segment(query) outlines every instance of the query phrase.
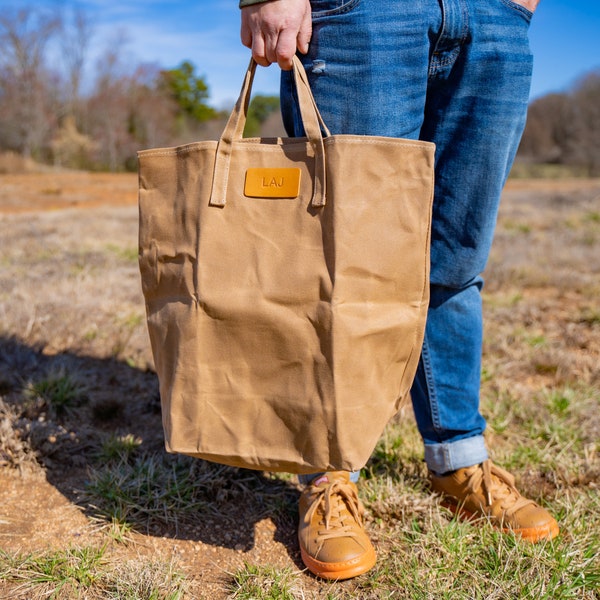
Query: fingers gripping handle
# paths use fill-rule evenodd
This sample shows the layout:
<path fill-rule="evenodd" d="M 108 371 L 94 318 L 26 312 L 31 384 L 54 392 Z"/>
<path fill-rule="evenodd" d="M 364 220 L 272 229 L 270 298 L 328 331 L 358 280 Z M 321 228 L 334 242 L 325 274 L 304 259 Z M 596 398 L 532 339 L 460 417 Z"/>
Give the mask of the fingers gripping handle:
<path fill-rule="evenodd" d="M 293 67 L 294 79 L 300 107 L 300 113 L 306 134 L 314 153 L 315 167 L 315 175 L 313 185 L 313 193 L 311 202 L 313 206 L 324 206 L 326 202 L 326 175 L 325 156 L 322 131 L 326 136 L 330 134 L 324 124 L 313 97 L 303 65 L 298 58 L 294 56 Z M 252 85 L 256 68 L 256 63 L 252 58 L 247 70 L 239 97 L 234 107 L 218 143 L 216 154 L 210 205 L 216 206 L 225 206 L 230 162 L 234 140 L 241 140 L 246 121 Z"/>

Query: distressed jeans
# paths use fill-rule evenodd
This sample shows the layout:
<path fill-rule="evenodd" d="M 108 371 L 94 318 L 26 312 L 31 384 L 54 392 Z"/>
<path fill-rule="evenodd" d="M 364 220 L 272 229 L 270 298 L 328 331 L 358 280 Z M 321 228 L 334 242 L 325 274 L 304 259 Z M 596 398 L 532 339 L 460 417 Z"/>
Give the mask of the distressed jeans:
<path fill-rule="evenodd" d="M 432 225 L 430 303 L 421 358 L 411 393 L 418 428 L 423 439 L 428 468 L 438 474 L 477 464 L 488 458 L 483 436 L 485 421 L 479 409 L 482 338 L 481 274 L 485 267 L 493 237 L 500 195 L 524 127 L 532 66 L 527 33 L 532 13 L 512 0 L 312 0 L 313 34 L 308 55 L 299 55 L 307 71 L 316 101 L 330 132 L 399 137 L 431 141 L 436 144 L 435 190 Z M 284 123 L 289 135 L 304 135 L 289 73 L 283 72 L 281 86 Z"/>

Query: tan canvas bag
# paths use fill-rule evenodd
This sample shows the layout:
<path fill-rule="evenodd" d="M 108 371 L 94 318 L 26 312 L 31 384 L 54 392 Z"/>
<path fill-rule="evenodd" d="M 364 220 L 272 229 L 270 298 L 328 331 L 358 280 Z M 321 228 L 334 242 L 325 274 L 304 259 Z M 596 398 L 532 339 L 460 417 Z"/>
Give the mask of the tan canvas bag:
<path fill-rule="evenodd" d="M 294 76 L 307 138 L 242 139 L 255 63 L 250 63 L 239 99 L 219 141 L 205 141 L 174 148 L 144 150 L 139 153 L 140 265 L 152 350 L 159 379 L 167 450 L 231 465 L 259 469 L 303 473 L 334 469 L 357 470 L 365 464 L 385 426 L 408 396 L 421 349 L 428 301 L 429 247 L 434 151 L 431 143 L 401 139 L 329 134 L 317 110 L 301 62 L 294 61 Z"/>

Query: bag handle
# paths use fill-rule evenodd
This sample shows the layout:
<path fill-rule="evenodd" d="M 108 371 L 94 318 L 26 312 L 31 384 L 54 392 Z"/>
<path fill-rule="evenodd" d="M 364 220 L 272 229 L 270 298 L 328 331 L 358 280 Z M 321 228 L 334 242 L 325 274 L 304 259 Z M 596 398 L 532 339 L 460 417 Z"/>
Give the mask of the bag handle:
<path fill-rule="evenodd" d="M 298 98 L 302 122 L 308 139 L 314 153 L 315 163 L 315 174 L 311 204 L 316 207 L 326 205 L 326 172 L 323 134 L 328 137 L 330 133 L 325 125 L 317 107 L 309 85 L 304 67 L 299 59 L 294 55 L 293 62 L 293 68 L 294 80 Z M 242 139 L 244 128 L 246 121 L 252 85 L 256 68 L 256 62 L 252 58 L 247 70 L 239 97 L 231 113 L 217 146 L 210 204 L 214 206 L 225 206 L 230 160 L 234 141 Z"/>

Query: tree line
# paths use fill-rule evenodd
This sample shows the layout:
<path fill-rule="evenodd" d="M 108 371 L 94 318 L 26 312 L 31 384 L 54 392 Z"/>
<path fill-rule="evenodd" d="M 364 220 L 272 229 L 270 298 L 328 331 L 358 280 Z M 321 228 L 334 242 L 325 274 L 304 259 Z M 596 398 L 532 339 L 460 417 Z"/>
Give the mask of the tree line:
<path fill-rule="evenodd" d="M 71 168 L 119 171 L 136 168 L 136 151 L 140 148 L 174 145 L 214 136 L 222 126 L 224 114 L 209 105 L 209 88 L 203 77 L 197 74 L 195 65 L 185 60 L 174 68 L 166 69 L 154 64 L 133 64 L 126 51 L 126 39 L 118 32 L 94 65 L 94 78 L 84 86 L 84 74 L 90 65 L 90 41 L 94 32 L 87 14 L 75 6 L 62 5 L 60 9 L 29 5 L 18 8 L 3 7 L 0 13 L 0 152 L 10 151 L 39 162 Z M 278 108 L 278 98 L 256 96 L 248 116 L 247 134 L 256 135 L 263 121 Z"/>
<path fill-rule="evenodd" d="M 529 107 L 526 128 L 519 149 L 518 157 L 520 161 L 536 164 L 552 164 L 565 166 L 582 175 L 593 176 L 600 176 L 600 68 L 585 74 L 569 90 L 559 93 L 551 93 L 533 101 Z"/>
<path fill-rule="evenodd" d="M 208 84 L 190 61 L 183 61 L 175 67 L 166 69 L 156 64 L 136 63 L 127 57 L 125 37 L 117 33 L 94 65 L 94 77 L 84 85 L 84 74 L 90 67 L 90 44 L 94 31 L 87 14 L 75 5 L 62 4 L 60 9 L 49 9 L 32 4 L 16 8 L 4 7 L 0 13 L 0 152 L 10 151 L 39 162 L 70 168 L 119 171 L 136 169 L 136 153 L 139 148 L 168 146 L 219 136 L 226 115 L 211 106 Z M 586 175 L 600 175 L 600 74 L 599 70 L 587 74 L 568 91 L 546 95 L 531 103 L 528 120 L 518 155 L 520 163 L 566 165 Z M 246 135 L 257 135 L 270 116 L 278 111 L 278 98 L 268 96 L 254 96 L 248 118 Z"/>

